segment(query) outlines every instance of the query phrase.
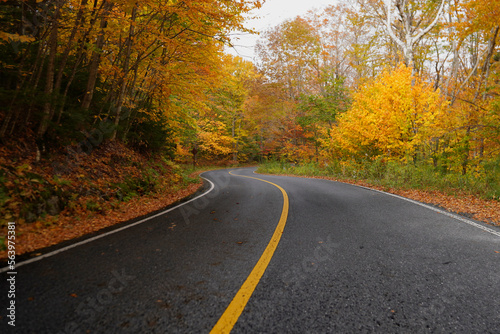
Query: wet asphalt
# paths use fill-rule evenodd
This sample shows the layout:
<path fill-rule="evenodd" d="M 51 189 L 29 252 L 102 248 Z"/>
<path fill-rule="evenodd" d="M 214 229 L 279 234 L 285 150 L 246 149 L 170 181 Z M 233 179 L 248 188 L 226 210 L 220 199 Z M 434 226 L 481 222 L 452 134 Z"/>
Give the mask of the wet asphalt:
<path fill-rule="evenodd" d="M 346 184 L 323 180 L 253 174 L 254 168 L 239 169 L 213 171 L 202 174 L 207 180 L 207 189 L 213 184 L 213 189 L 204 196 L 168 212 L 118 232 L 17 268 L 15 287 L 15 328 L 8 325 L 8 273 L 0 273 L 1 333 L 208 333 L 222 314 L 264 251 L 278 222 L 283 207 L 283 196 L 278 188 L 268 183 L 238 176 L 244 175 L 265 179 L 282 187 L 289 196 L 289 213 L 282 238 L 266 271 L 231 333 L 500 333 L 500 236 L 394 196 Z M 499 232 L 500 228 L 488 226 L 492 231 Z"/>

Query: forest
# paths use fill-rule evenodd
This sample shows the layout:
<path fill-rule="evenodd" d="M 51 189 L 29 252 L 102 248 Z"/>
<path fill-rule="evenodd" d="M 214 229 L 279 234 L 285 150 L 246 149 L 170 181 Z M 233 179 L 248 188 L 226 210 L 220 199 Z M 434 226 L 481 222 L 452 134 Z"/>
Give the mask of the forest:
<path fill-rule="evenodd" d="M 111 197 L 123 201 L 123 193 L 141 194 L 166 184 L 154 184 L 155 175 L 166 169 L 177 182 L 182 178 L 181 163 L 274 163 L 280 166 L 313 166 L 328 174 L 352 177 L 399 177 L 404 183 L 419 174 L 418 182 L 436 179 L 489 199 L 500 200 L 500 50 L 498 46 L 500 23 L 500 3 L 495 0 L 332 0 L 332 5 L 280 23 L 260 35 L 253 62 L 223 52 L 232 45 L 232 32 L 254 33 L 245 27 L 245 19 L 263 5 L 264 0 L 141 0 L 0 0 L 0 97 L 1 187 L 2 225 L 12 218 L 32 221 L 67 207 L 76 210 L 74 194 L 77 188 L 80 208 L 98 212 L 106 210 L 104 202 Z M 101 185 L 90 172 L 98 164 L 133 167 L 111 187 L 104 177 Z M 92 164 L 84 159 L 100 151 L 108 160 L 93 157 Z"/>
<path fill-rule="evenodd" d="M 500 199 L 500 122 L 499 76 L 500 54 L 498 48 L 500 3 L 493 1 L 384 1 L 357 0 L 339 3 L 280 24 L 266 33 L 258 44 L 260 84 L 255 87 L 248 105 L 254 116 L 274 114 L 280 116 L 265 120 L 272 123 L 261 153 L 296 162 L 316 162 L 330 173 L 353 177 L 398 178 L 407 183 L 417 177 L 416 183 L 448 183 L 459 188 L 467 188 L 488 198 Z"/>

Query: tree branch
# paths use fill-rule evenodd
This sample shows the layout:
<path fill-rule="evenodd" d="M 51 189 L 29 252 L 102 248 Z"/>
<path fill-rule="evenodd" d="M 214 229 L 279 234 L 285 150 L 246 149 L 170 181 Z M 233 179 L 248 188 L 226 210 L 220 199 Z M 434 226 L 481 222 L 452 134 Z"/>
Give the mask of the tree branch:
<path fill-rule="evenodd" d="M 396 36 L 392 30 L 391 23 L 391 13 L 392 7 L 391 9 L 392 1 L 393 0 L 386 0 L 387 13 L 387 17 L 386 24 L 389 35 L 394 41 L 397 44 L 402 48 L 404 49 L 405 47 L 404 43 Z"/>
<path fill-rule="evenodd" d="M 423 37 L 426 34 L 436 25 L 443 10 L 445 1 L 446 0 L 442 0 L 442 1 L 437 14 L 432 23 L 425 29 L 418 34 L 411 42 L 412 46 L 414 43 L 418 43 Z"/>

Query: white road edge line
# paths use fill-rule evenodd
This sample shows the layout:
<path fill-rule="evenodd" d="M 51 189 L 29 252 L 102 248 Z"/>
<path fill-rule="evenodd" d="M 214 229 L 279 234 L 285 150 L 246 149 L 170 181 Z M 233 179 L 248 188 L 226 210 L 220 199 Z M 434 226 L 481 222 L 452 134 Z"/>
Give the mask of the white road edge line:
<path fill-rule="evenodd" d="M 466 218 L 432 206 L 401 196 L 394 194 L 371 188 L 362 186 L 356 185 L 358 187 L 363 188 L 377 192 L 381 193 L 413 203 L 428 209 L 447 216 L 455 219 L 487 232 L 499 237 L 500 237 L 500 232 L 494 230 L 482 225 L 472 221 Z"/>
<path fill-rule="evenodd" d="M 423 207 L 455 219 L 487 232 L 496 236 L 500 237 L 500 231 L 496 231 L 487 227 L 472 221 L 463 217 L 435 207 L 398 195 L 383 191 L 363 186 L 353 184 L 344 182 L 331 180 L 326 181 L 337 182 L 354 186 L 377 192 L 384 194 L 407 201 L 412 203 Z M 259 175 L 270 175 L 268 174 L 262 174 L 254 172 L 252 173 Z M 306 177 L 309 178 L 315 179 L 317 178 L 311 177 Z M 318 179 L 321 180 L 326 180 L 324 179 Z"/>
<path fill-rule="evenodd" d="M 206 195 L 212 191 L 215 187 L 213 182 L 205 178 L 200 175 L 202 178 L 210 183 L 210 189 L 204 193 L 197 196 L 187 201 L 165 210 L 154 215 L 125 226 L 93 237 L 62 248 L 18 263 L 16 263 L 16 268 L 20 267 L 20 266 L 39 261 L 45 258 L 47 258 L 71 249 L 91 242 L 96 240 L 132 227 L 140 224 L 157 217 L 167 213 L 187 204 L 200 198 Z M 0 269 L 0 273 L 9 271 L 9 266 Z"/>

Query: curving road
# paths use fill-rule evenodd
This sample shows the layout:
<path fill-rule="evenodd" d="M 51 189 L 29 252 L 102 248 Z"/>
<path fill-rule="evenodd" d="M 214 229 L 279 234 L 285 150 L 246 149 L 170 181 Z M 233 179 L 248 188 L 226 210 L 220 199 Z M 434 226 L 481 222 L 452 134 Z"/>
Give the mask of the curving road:
<path fill-rule="evenodd" d="M 208 180 L 206 192 L 196 199 L 168 211 L 122 225 L 121 230 L 51 253 L 30 263 L 17 262 L 15 330 L 7 324 L 6 311 L 9 274 L 4 269 L 0 276 L 1 333 L 205 333 L 231 330 L 235 333 L 500 333 L 500 229 L 475 222 L 460 220 L 412 202 L 372 190 L 330 181 L 254 174 L 252 168 L 206 172 L 203 176 Z"/>

